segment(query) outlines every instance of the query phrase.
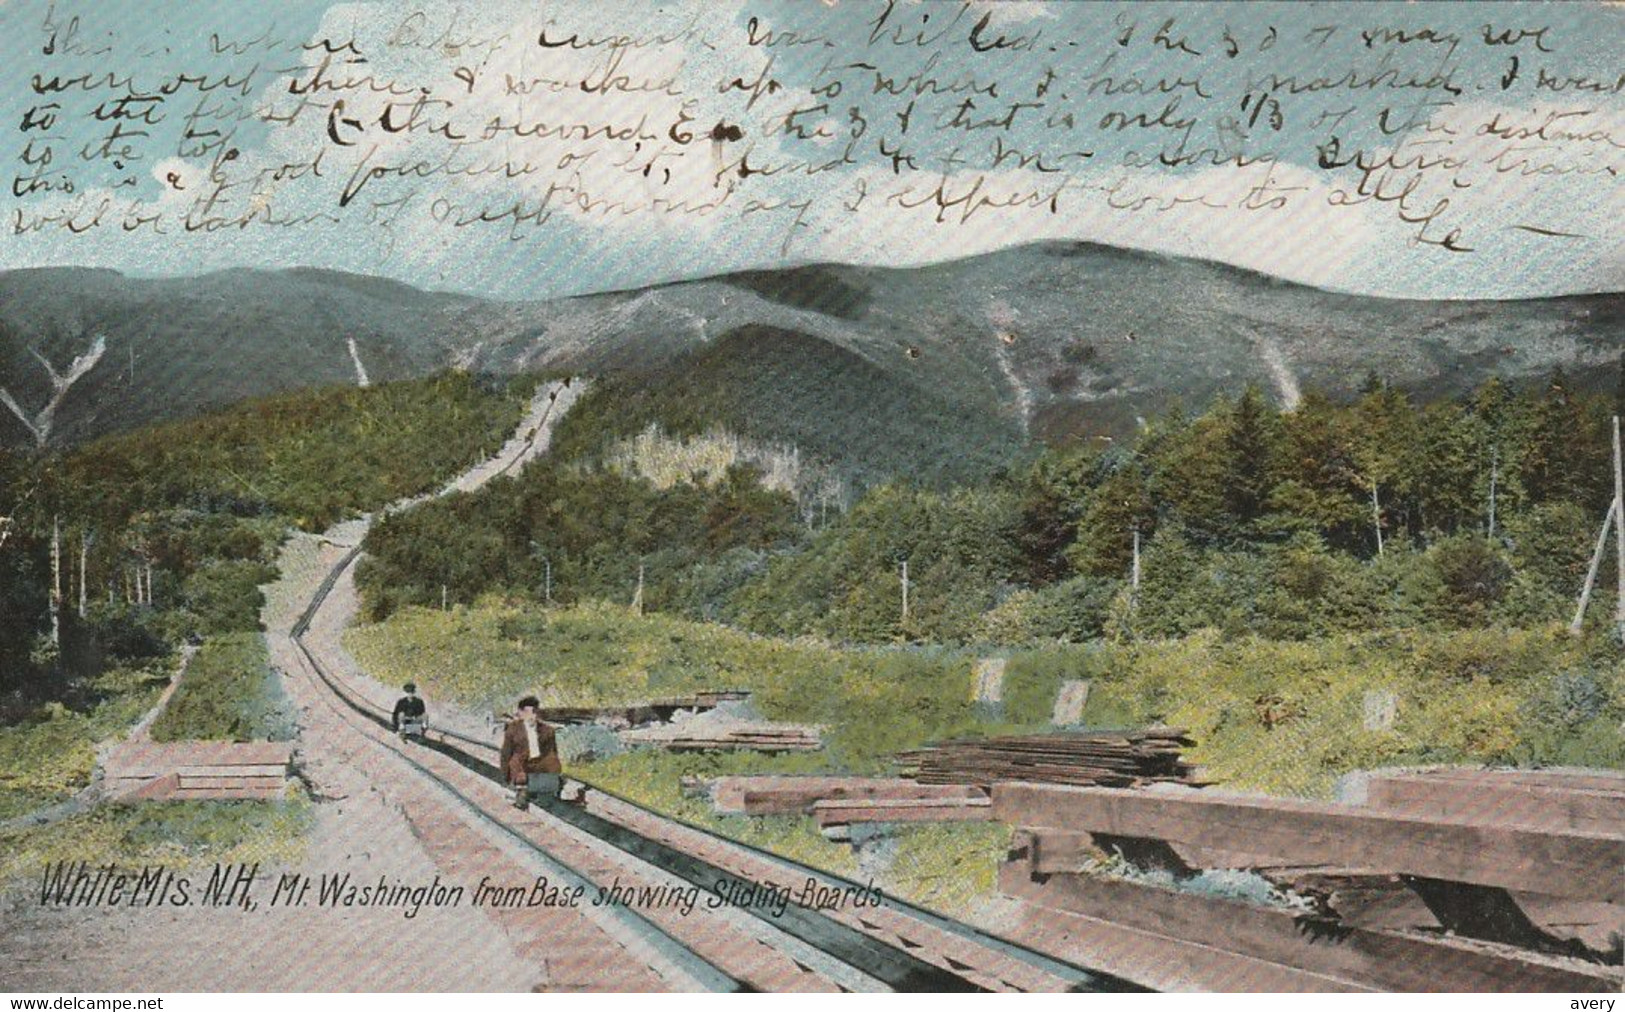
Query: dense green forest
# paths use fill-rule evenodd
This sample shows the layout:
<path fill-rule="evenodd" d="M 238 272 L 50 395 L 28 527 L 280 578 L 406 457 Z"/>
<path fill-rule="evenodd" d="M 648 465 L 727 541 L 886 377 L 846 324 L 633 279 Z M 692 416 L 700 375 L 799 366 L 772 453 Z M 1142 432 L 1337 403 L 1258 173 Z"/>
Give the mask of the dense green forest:
<path fill-rule="evenodd" d="M 768 489 L 752 466 L 736 465 L 720 478 L 656 486 L 578 430 L 547 462 L 472 496 L 456 496 L 386 520 L 372 530 L 360 579 L 373 619 L 411 603 L 470 602 L 489 591 L 566 603 L 589 599 L 632 601 L 642 569 L 642 607 L 778 635 L 813 634 L 841 642 L 1025 643 L 1178 637 L 1202 628 L 1288 640 L 1368 630 L 1537 625 L 1568 618 L 1612 490 L 1609 420 L 1613 398 L 1574 392 L 1559 373 L 1537 388 L 1515 391 L 1494 381 L 1465 398 L 1422 405 L 1372 378 L 1356 401 L 1338 404 L 1310 391 L 1293 410 L 1279 410 L 1253 388 L 1194 414 L 1174 410 L 1148 422 L 1131 445 L 1068 446 L 1025 459 L 1013 454 L 1006 469 L 956 487 L 893 483 L 873 486 L 845 511 L 820 518 L 785 489 Z M 901 568 L 909 566 L 909 610 L 903 615 Z M 1141 546 L 1139 588 L 1132 587 L 1136 534 Z M 697 415 L 674 427 L 697 432 L 708 423 Z"/>
<path fill-rule="evenodd" d="M 6 720 L 26 717 L 44 700 L 57 699 L 76 707 L 91 706 L 96 674 L 111 664 L 161 656 L 183 638 L 258 631 L 259 585 L 274 579 L 276 550 L 289 526 L 316 532 L 345 517 L 430 488 L 498 447 L 516 423 L 536 379 L 490 382 L 451 372 L 428 379 L 361 387 L 332 387 L 250 401 L 220 412 L 99 440 L 73 450 L 47 455 L 0 451 L 0 671 L 0 694 Z M 60 601 L 52 634 L 53 543 L 56 547 Z"/>

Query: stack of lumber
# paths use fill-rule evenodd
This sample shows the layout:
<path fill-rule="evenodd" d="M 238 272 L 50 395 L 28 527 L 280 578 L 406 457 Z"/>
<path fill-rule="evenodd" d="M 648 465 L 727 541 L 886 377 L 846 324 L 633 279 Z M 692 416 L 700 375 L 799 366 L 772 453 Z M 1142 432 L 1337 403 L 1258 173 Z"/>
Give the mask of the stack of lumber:
<path fill-rule="evenodd" d="M 926 785 L 903 779 L 844 776 L 742 775 L 716 778 L 703 785 L 717 814 L 740 814 L 756 816 L 812 814 L 815 803 L 827 801 L 927 801 L 952 803 L 972 799 L 986 800 L 986 794 L 975 787 L 959 785 Z"/>
<path fill-rule="evenodd" d="M 1088 731 L 950 741 L 934 744 L 898 755 L 905 774 L 923 784 L 965 784 L 986 786 L 1005 781 L 1120 787 L 1157 782 L 1195 783 L 1195 767 L 1181 760 L 1181 749 L 1193 744 L 1182 729 L 1157 727 L 1136 731 Z"/>
<path fill-rule="evenodd" d="M 1043 936 L 1046 951 L 1160 990 L 1618 991 L 1625 982 L 1617 940 L 1625 922 L 1625 783 L 1613 774 L 1457 770 L 1376 774 L 1364 805 L 1236 796 L 1186 789 L 1129 790 L 1030 783 L 999 783 L 991 791 L 994 816 L 1017 828 L 1012 853 L 998 874 L 1001 891 L 1020 902 L 1022 925 Z M 1300 894 L 1292 903 L 1233 898 L 1136 878 L 1103 877 L 1088 866 L 1091 856 L 1113 846 L 1127 855 L 1161 856 L 1177 877 L 1199 867 L 1252 869 Z"/>
<path fill-rule="evenodd" d="M 626 744 L 653 746 L 675 751 L 747 750 L 774 752 L 817 750 L 822 747 L 820 729 L 812 726 L 731 719 L 708 720 L 703 717 L 669 724 L 621 732 L 620 737 Z"/>
<path fill-rule="evenodd" d="M 293 750 L 289 743 L 256 742 L 244 743 L 210 742 L 156 743 L 144 740 L 131 742 L 113 752 L 105 765 L 104 778 L 108 796 L 120 800 L 147 800 L 278 799 L 284 795 Z"/>

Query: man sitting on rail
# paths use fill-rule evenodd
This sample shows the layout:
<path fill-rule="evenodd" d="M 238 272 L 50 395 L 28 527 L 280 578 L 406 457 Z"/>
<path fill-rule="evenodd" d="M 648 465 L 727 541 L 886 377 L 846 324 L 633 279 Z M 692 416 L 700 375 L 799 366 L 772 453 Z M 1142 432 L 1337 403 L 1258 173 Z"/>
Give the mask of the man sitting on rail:
<path fill-rule="evenodd" d="M 423 700 L 417 696 L 415 684 L 410 682 L 403 685 L 404 696 L 397 701 L 392 712 L 391 727 L 403 739 L 410 735 L 421 736 L 426 728 L 426 706 Z"/>
<path fill-rule="evenodd" d="M 521 810 L 527 809 L 532 798 L 536 798 L 546 805 L 559 799 L 562 769 L 557 749 L 554 728 L 538 718 L 539 700 L 533 696 L 527 696 L 518 701 L 518 715 L 505 726 L 500 753 L 500 763 L 509 783 L 515 787 L 514 806 Z"/>

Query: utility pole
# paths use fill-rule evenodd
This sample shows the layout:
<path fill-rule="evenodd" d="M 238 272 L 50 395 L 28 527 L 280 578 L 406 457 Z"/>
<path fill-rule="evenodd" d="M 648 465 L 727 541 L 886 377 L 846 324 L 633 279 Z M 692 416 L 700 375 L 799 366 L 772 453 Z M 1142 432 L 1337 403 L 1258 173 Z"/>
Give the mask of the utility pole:
<path fill-rule="evenodd" d="M 644 582 L 645 574 L 645 568 L 644 564 L 640 562 L 638 569 L 637 583 L 633 601 L 633 607 L 637 614 L 641 616 L 643 612 Z"/>
<path fill-rule="evenodd" d="M 1136 525 L 1132 530 L 1132 556 L 1131 579 L 1131 590 L 1137 593 L 1141 580 L 1141 537 L 1139 529 Z"/>
<path fill-rule="evenodd" d="M 908 572 L 908 562 L 905 558 L 901 563 L 901 616 L 900 623 L 906 625 L 908 621 L 909 603 L 909 592 L 910 588 Z"/>
<path fill-rule="evenodd" d="M 87 609 L 87 587 L 86 578 L 88 549 L 86 533 L 81 531 L 81 546 L 79 572 L 79 592 L 78 613 L 81 618 L 85 617 Z"/>
<path fill-rule="evenodd" d="M 1616 602 L 1616 635 L 1625 643 L 1625 469 L 1622 465 L 1620 418 L 1616 414 L 1612 419 L 1612 433 L 1615 501 L 1615 523 L 1617 567 Z"/>
<path fill-rule="evenodd" d="M 1496 527 L 1496 518 L 1498 474 L 1498 443 L 1492 447 L 1492 471 L 1490 479 L 1489 494 L 1488 536 L 1491 541 L 1495 539 Z"/>
<path fill-rule="evenodd" d="M 1619 416 L 1612 417 L 1612 440 L 1615 495 L 1600 530 L 1574 617 L 1569 627 L 1571 635 L 1581 634 L 1585 611 L 1600 569 L 1610 529 L 1615 534 L 1617 571 L 1616 608 L 1615 618 L 1616 634 L 1625 642 L 1625 471 L 1622 467 L 1621 437 Z"/>
<path fill-rule="evenodd" d="M 443 583 L 441 590 L 441 610 L 446 611 L 448 607 L 448 590 L 447 585 Z"/>
<path fill-rule="evenodd" d="M 49 606 L 51 629 L 51 638 L 53 646 L 60 649 L 60 612 L 62 599 L 61 586 L 60 516 L 56 514 L 53 518 L 53 530 L 51 551 L 52 569 L 52 584 L 49 597 Z"/>
<path fill-rule="evenodd" d="M 552 601 L 551 592 L 551 565 L 549 559 L 544 559 L 544 599 L 546 604 L 551 605 Z"/>
<path fill-rule="evenodd" d="M 1600 567 L 1610 530 L 1619 514 L 1620 501 L 1616 498 L 1609 507 L 1600 530 L 1574 617 L 1569 628 L 1571 635 L 1578 636 L 1582 630 L 1583 620 Z"/>
<path fill-rule="evenodd" d="M 1382 531 L 1378 485 L 1377 479 L 1372 478 L 1372 501 L 1374 528 L 1376 533 L 1377 553 L 1380 558 L 1384 555 L 1384 543 Z"/>

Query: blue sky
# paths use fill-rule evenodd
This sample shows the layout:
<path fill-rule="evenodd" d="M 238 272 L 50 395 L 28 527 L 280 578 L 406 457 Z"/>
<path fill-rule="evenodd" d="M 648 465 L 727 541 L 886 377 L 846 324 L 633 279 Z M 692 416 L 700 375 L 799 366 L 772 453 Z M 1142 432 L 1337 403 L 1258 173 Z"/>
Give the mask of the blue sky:
<path fill-rule="evenodd" d="M 0 267 L 89 264 L 145 274 L 187 274 L 234 266 L 311 265 L 392 276 L 414 284 L 509 298 L 535 298 L 627 287 L 744 268 L 822 261 L 909 265 L 1043 239 L 1083 239 L 1216 259 L 1328 288 L 1391 296 L 1512 298 L 1625 288 L 1625 207 L 1617 173 L 1625 164 L 1623 8 L 1583 4 L 1218 4 L 776 2 L 537 4 L 38 2 L 0 1 L 0 64 L 12 70 L 0 111 L 10 155 Z M 1389 162 L 1386 179 L 1359 171 L 1355 158 Z M 716 123 L 737 125 L 739 140 L 706 140 Z M 251 224 L 185 231 L 186 219 Z M 588 142 L 548 136 L 572 129 L 601 132 Z M 524 175 L 473 172 L 498 165 L 531 167 Z M 104 146 L 113 127 L 136 134 Z"/>

